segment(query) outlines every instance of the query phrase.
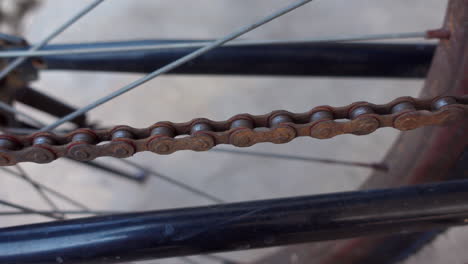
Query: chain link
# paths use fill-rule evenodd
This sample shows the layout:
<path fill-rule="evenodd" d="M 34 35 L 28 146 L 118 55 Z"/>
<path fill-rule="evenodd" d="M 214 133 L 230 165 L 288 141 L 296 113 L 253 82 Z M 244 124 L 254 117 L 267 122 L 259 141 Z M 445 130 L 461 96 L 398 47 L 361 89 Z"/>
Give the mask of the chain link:
<path fill-rule="evenodd" d="M 127 126 L 117 126 L 111 129 L 100 130 L 78 129 L 66 135 L 43 132 L 25 136 L 9 135 L 0 135 L 0 166 L 13 165 L 20 162 L 48 163 L 60 157 L 67 157 L 81 161 L 87 161 L 104 156 L 110 156 L 118 158 L 127 158 L 138 152 L 149 151 L 159 154 L 169 154 L 181 150 L 206 151 L 219 144 L 229 144 L 239 147 L 246 147 L 263 142 L 269 142 L 277 144 L 287 143 L 297 137 L 306 136 L 319 139 L 326 139 L 342 134 L 366 135 L 382 127 L 392 127 L 403 131 L 429 125 L 441 125 L 466 119 L 468 115 L 468 96 L 446 96 L 429 99 L 417 99 L 410 97 L 401 97 L 387 104 L 378 105 L 360 101 L 344 107 L 319 106 L 305 113 L 293 113 L 282 110 L 274 111 L 269 114 L 263 115 L 239 114 L 225 121 L 214 121 L 202 118 L 198 118 L 186 123 L 159 122 L 147 128 L 140 129 Z"/>

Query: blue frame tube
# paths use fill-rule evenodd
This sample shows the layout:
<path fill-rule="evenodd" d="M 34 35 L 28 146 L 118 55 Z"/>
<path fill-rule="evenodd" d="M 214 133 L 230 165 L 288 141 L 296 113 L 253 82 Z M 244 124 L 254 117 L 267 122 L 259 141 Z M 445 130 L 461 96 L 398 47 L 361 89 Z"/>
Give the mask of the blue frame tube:
<path fill-rule="evenodd" d="M 366 235 L 417 231 L 440 229 L 448 226 L 465 224 L 468 217 L 468 180 L 461 180 L 389 189 L 348 192 L 228 204 L 96 217 L 21 226 L 0 229 L 0 263 L 53 263 L 62 261 L 66 263 L 116 263 L 125 261 L 149 259 L 266 247 L 298 243 L 347 238 Z"/>

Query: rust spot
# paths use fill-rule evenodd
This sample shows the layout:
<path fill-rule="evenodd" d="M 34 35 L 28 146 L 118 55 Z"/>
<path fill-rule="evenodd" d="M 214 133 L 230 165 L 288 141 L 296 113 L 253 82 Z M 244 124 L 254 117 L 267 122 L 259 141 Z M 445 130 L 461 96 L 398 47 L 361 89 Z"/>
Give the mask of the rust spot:
<path fill-rule="evenodd" d="M 450 39 L 451 32 L 447 29 L 442 28 L 440 29 L 428 30 L 426 33 L 426 38 L 429 39 L 442 39 L 446 40 Z"/>

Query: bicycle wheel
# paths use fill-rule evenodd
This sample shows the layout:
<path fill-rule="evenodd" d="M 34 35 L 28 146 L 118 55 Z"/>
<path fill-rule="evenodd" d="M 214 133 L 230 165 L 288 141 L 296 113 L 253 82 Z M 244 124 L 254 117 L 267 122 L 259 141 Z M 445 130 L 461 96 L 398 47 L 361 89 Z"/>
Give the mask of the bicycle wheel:
<path fill-rule="evenodd" d="M 405 183 L 403 181 L 399 181 L 400 184 Z M 463 131 L 467 131 L 465 130 L 460 130 Z M 409 160 L 411 159 L 407 159 L 405 160 Z M 463 93 L 461 93 L 461 94 L 465 94 Z M 439 94 L 441 93 L 436 93 Z M 457 54 L 459 54 L 458 52 Z M 453 80 L 452 78 L 451 80 Z M 397 164 L 399 164 L 398 162 Z M 382 178 L 381 176 L 380 178 Z M 463 10 L 463 9 L 462 8 L 462 10 Z M 413 139 L 413 141 L 414 141 L 414 140 Z M 455 154 L 454 153 L 454 155 L 455 155 Z M 459 94 L 460 94 L 460 93 L 459 93 Z"/>

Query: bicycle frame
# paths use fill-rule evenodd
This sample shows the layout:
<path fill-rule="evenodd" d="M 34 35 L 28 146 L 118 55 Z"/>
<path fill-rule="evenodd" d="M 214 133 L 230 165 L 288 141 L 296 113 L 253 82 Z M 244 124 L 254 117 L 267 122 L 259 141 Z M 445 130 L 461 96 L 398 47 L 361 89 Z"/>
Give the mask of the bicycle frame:
<path fill-rule="evenodd" d="M 211 74 L 234 75 L 309 76 L 359 77 L 370 78 L 421 78 L 425 77 L 435 50 L 435 44 L 396 44 L 348 43 L 313 43 L 307 44 L 247 45 L 228 47 L 221 47 L 171 71 L 170 74 Z M 41 58 L 44 64 L 44 69 L 55 70 L 75 70 L 148 73 L 194 51 L 197 48 L 179 48 L 168 50 L 147 50 L 65 55 L 45 56 Z M 87 48 L 115 48 L 127 46 L 134 47 L 161 44 L 187 43 L 187 40 L 143 40 L 141 41 L 109 42 L 80 44 L 49 45 L 43 50 L 48 51 L 67 49 L 76 50 Z"/>
<path fill-rule="evenodd" d="M 15 227 L 0 229 L 0 263 L 47 263 L 57 262 L 86 263 L 113 263 L 125 261 L 247 249 L 316 241 L 337 239 L 376 234 L 417 232 L 429 229 L 439 232 L 448 226 L 466 224 L 468 216 L 468 180 L 462 180 L 390 189 L 350 192 L 258 201 L 199 207 L 95 217 Z"/>

